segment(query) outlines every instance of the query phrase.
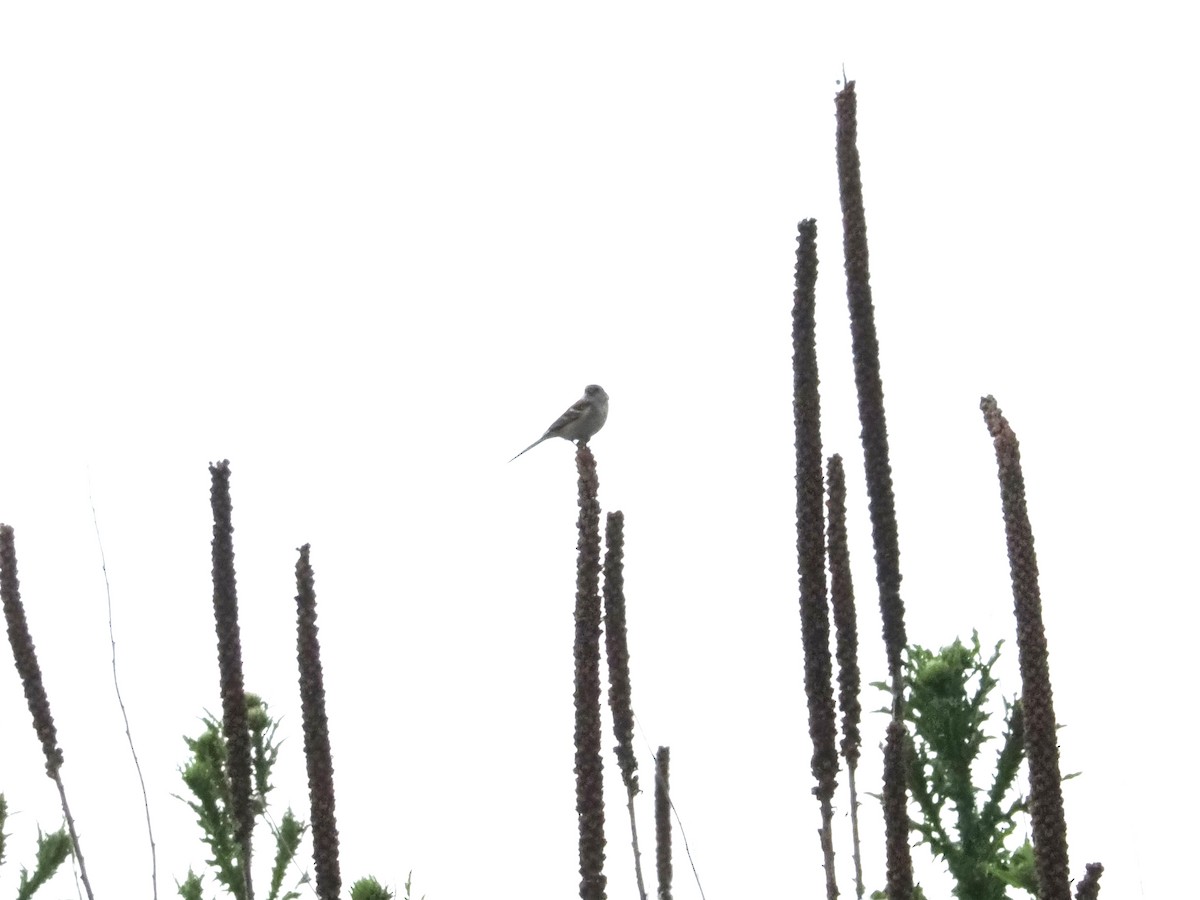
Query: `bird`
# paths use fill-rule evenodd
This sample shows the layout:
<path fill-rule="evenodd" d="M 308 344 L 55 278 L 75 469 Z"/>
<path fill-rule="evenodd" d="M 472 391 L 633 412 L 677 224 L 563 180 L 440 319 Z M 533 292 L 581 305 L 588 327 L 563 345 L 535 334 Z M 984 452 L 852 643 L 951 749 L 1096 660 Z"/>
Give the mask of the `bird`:
<path fill-rule="evenodd" d="M 512 458 L 511 462 L 545 440 L 554 437 L 585 443 L 603 427 L 607 418 L 609 397 L 602 387 L 592 383 L 585 388 L 583 397 L 562 414 L 546 431 L 539 439 Z"/>

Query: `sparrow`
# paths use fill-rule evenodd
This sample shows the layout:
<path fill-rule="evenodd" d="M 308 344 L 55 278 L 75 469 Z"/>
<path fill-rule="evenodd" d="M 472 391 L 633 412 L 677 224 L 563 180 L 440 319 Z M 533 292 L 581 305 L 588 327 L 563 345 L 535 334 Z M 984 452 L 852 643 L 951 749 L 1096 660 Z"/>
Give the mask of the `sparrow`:
<path fill-rule="evenodd" d="M 601 386 L 593 384 L 586 387 L 582 398 L 561 415 L 546 431 L 539 439 L 512 458 L 510 462 L 549 438 L 558 437 L 569 440 L 584 443 L 602 428 L 607 418 L 609 397 Z"/>

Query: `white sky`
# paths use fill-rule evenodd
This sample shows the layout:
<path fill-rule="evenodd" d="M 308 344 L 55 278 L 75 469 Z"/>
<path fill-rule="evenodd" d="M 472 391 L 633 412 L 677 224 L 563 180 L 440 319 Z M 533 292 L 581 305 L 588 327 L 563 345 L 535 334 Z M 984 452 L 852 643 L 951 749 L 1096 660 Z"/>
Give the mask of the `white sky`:
<path fill-rule="evenodd" d="M 575 478 L 571 446 L 557 440 L 508 465 L 593 380 L 612 395 L 610 422 L 595 440 L 604 509 L 624 509 L 634 701 L 643 774 L 652 763 L 645 741 L 672 746 L 674 795 L 709 899 L 822 891 L 801 673 L 794 544 L 789 335 L 796 220 L 817 217 L 824 447 L 846 456 L 865 681 L 884 674 L 852 384 L 834 155 L 834 98 L 843 64 L 858 84 L 860 143 L 911 640 L 937 647 L 978 628 L 985 643 L 1009 639 L 1001 688 L 1017 691 L 1010 596 L 994 459 L 977 400 L 993 392 L 1020 437 L 1039 560 L 1064 767 L 1072 876 L 1102 860 L 1104 897 L 1171 897 L 1195 844 L 1194 718 L 1183 702 L 1195 654 L 1193 421 L 1198 71 L 1193 25 L 1152 4 L 1132 15 L 1080 8 L 811 4 L 521 3 L 5 5 L 0 11 L 0 520 L 16 526 L 22 591 L 67 760 L 64 773 L 98 898 L 150 896 L 142 807 L 111 685 L 104 590 L 88 497 L 94 498 L 108 559 L 122 684 L 151 797 L 162 895 L 204 856 L 176 772 L 203 709 L 218 709 L 211 603 L 208 461 L 230 458 L 246 679 L 284 718 L 277 800 L 306 808 L 294 658 L 294 547 L 313 543 L 346 885 L 367 872 L 398 886 L 409 869 L 429 899 L 572 896 L 577 889 L 571 707 Z M 13 668 L 0 681 L 0 785 L 13 811 L 0 893 L 12 894 L 36 832 L 60 820 Z M 633 897 L 627 819 L 609 758 L 609 897 Z M 862 798 L 869 889 L 884 884 L 878 803 Z M 869 715 L 861 791 L 876 791 L 883 716 Z M 844 794 L 835 835 L 842 892 L 852 895 Z M 676 833 L 676 898 L 698 897 Z M 949 886 L 917 850 L 924 883 L 944 897 Z"/>

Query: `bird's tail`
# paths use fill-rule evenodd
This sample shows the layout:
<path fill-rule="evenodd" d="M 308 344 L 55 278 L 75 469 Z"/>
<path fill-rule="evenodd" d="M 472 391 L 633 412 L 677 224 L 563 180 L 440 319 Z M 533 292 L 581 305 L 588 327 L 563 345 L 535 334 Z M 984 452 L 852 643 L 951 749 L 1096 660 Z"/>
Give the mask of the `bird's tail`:
<path fill-rule="evenodd" d="M 545 435 L 536 441 L 517 454 L 511 459 L 509 461 L 510 463 L 538 445 L 547 439 L 548 435 Z"/>

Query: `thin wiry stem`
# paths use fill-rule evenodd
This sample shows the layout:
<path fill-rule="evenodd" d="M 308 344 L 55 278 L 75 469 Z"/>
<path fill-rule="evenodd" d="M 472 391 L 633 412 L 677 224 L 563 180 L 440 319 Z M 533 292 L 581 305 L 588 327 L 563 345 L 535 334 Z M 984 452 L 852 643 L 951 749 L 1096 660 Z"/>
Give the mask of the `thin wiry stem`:
<path fill-rule="evenodd" d="M 111 589 L 107 572 L 106 559 L 98 523 L 98 519 L 93 498 L 89 496 L 106 593 L 107 617 L 110 640 L 112 673 L 114 689 L 124 724 L 127 741 L 143 797 L 143 802 L 151 859 L 152 897 L 157 900 L 157 864 L 156 849 L 146 787 L 140 762 L 131 733 L 131 728 L 127 711 L 120 689 L 117 666 L 115 635 L 113 621 Z"/>

